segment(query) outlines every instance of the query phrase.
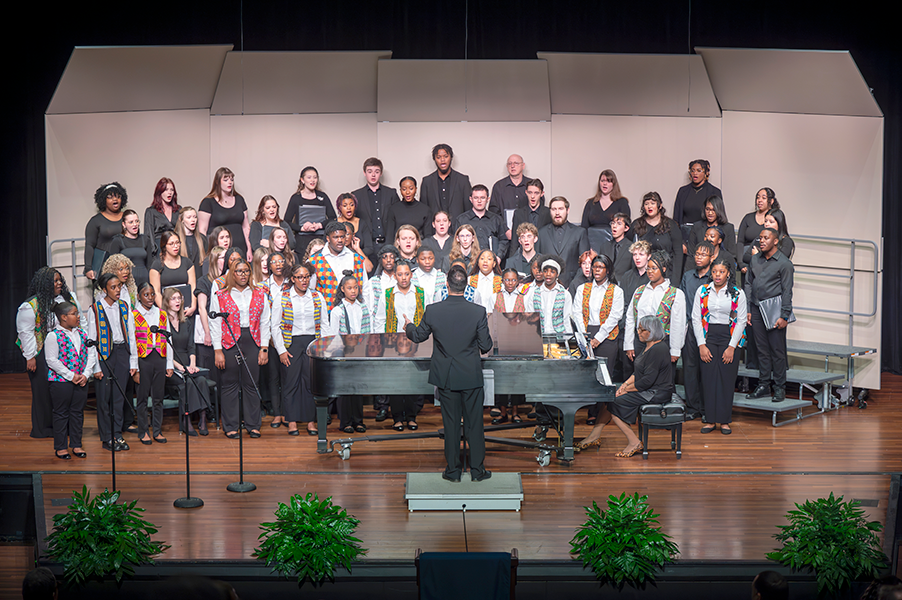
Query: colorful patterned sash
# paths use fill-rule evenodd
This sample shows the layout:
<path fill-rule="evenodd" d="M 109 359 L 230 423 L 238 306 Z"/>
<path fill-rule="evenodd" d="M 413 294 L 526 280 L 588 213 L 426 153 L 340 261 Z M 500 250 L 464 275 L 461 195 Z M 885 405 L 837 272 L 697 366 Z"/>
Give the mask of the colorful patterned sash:
<path fill-rule="evenodd" d="M 609 283 L 606 290 L 599 312 L 599 324 L 602 326 L 610 314 L 613 305 L 614 293 L 614 285 Z M 593 287 L 593 282 L 590 281 L 583 285 L 582 312 L 584 327 L 588 328 L 590 315 L 589 308 L 591 294 Z M 606 339 L 614 341 L 619 333 L 619 326 L 615 325 L 611 332 Z"/>
<path fill-rule="evenodd" d="M 166 357 L 167 348 L 165 336 L 159 333 L 153 335 L 150 331 L 150 327 L 144 316 L 135 308 L 133 312 L 135 327 L 135 335 L 138 354 L 139 358 L 146 358 L 156 348 L 161 357 Z M 164 331 L 168 330 L 168 317 L 166 311 L 160 310 L 160 317 L 158 327 L 159 330 Z"/>
<path fill-rule="evenodd" d="M 281 301 L 282 315 L 280 325 L 280 329 L 284 346 L 287 350 L 291 344 L 294 317 L 293 314 L 293 306 L 290 295 L 292 287 L 288 287 L 283 290 Z M 312 294 L 314 306 L 314 314 L 315 338 L 321 338 L 321 320 L 324 298 L 318 291 L 308 289 L 307 293 Z"/>
<path fill-rule="evenodd" d="M 434 268 L 432 272 L 435 272 L 435 286 L 434 288 L 432 302 L 437 302 L 445 300 L 448 296 L 447 283 L 447 277 L 445 273 L 439 269 Z M 412 280 L 412 285 L 422 287 L 418 278 L 420 272 L 419 268 L 414 274 Z"/>
<path fill-rule="evenodd" d="M 558 283 L 555 288 L 556 292 L 552 308 L 552 325 L 554 332 L 560 334 L 564 333 L 564 317 L 565 291 L 562 285 Z M 534 312 L 542 313 L 542 320 L 544 324 L 544 315 L 542 303 L 542 289 L 538 288 L 534 290 L 533 303 Z"/>
<path fill-rule="evenodd" d="M 386 332 L 397 332 L 398 320 L 395 307 L 394 298 L 394 286 L 385 290 L 386 314 Z M 416 302 L 413 324 L 416 326 L 420 325 L 425 307 L 425 295 L 422 288 L 414 286 L 414 290 Z"/>
<path fill-rule="evenodd" d="M 112 339 L 112 335 L 105 311 L 101 303 L 103 299 L 96 301 L 93 306 L 97 331 L 97 337 L 98 343 L 97 348 L 98 352 L 103 359 L 107 359 L 110 355 L 113 343 Z M 120 319 L 123 335 L 127 342 L 129 336 L 127 327 L 129 308 L 127 304 L 122 300 L 118 300 Z"/>
<path fill-rule="evenodd" d="M 217 292 L 221 311 L 229 313 L 231 318 L 225 322 L 229 325 L 222 327 L 222 349 L 231 349 L 240 337 L 240 314 L 237 306 L 229 291 L 221 290 Z M 260 288 L 252 287 L 252 297 L 249 309 L 250 332 L 255 343 L 260 347 L 261 339 L 260 322 L 264 306 L 265 294 Z"/>
<path fill-rule="evenodd" d="M 44 332 L 42 329 L 42 321 L 43 321 L 38 309 L 38 304 L 36 296 L 31 298 L 26 301 L 33 311 L 35 318 L 35 329 L 34 334 L 36 342 L 36 350 L 39 355 L 42 350 L 44 341 Z M 21 349 L 21 340 L 17 339 L 15 344 Z"/>
<path fill-rule="evenodd" d="M 56 334 L 59 350 L 59 359 L 68 369 L 76 374 L 83 374 L 87 361 L 88 352 L 87 347 L 87 339 L 83 330 L 79 327 L 74 329 L 78 332 L 80 339 L 80 347 L 78 352 L 75 351 L 74 345 L 66 333 L 61 329 Z M 48 368 L 48 381 L 61 382 L 67 381 L 63 376 L 57 373 L 52 369 Z"/>
<path fill-rule="evenodd" d="M 360 330 L 358 333 L 363 334 L 367 334 L 371 332 L 370 313 L 366 305 L 363 301 L 358 299 L 356 303 L 360 306 L 362 313 Z M 344 303 L 342 302 L 341 307 L 342 311 L 339 321 L 339 333 L 343 335 L 351 334 L 350 330 L 350 322 L 347 309 Z"/>
<path fill-rule="evenodd" d="M 496 294 L 500 292 L 502 288 L 502 279 L 499 275 L 494 275 L 492 283 L 492 293 Z M 472 275 L 469 279 L 469 286 L 476 288 L 478 287 L 479 273 Z"/>
<path fill-rule="evenodd" d="M 655 315 L 662 323 L 664 327 L 665 335 L 669 335 L 672 306 L 675 300 L 677 289 L 671 286 L 665 293 Z M 639 287 L 634 294 L 632 304 L 634 323 L 638 324 L 638 303 L 647 286 L 651 284 L 646 284 Z"/>
<path fill-rule="evenodd" d="M 503 291 L 496 293 L 496 298 L 494 308 L 494 312 L 507 313 L 504 297 Z M 516 293 L 514 301 L 513 313 L 525 313 L 526 311 L 524 305 L 524 294 Z"/>
<path fill-rule="evenodd" d="M 707 334 L 708 330 L 710 314 L 708 307 L 708 297 L 714 284 L 706 284 L 701 286 L 700 299 L 701 319 L 704 332 Z M 738 299 L 739 295 L 739 288 L 734 286 L 729 290 L 731 299 L 730 324 L 730 335 L 733 335 L 737 322 Z M 744 347 L 747 341 L 746 328 L 738 344 L 739 349 Z"/>
<path fill-rule="evenodd" d="M 338 289 L 338 285 L 340 281 L 327 261 L 321 253 L 313 257 L 310 262 L 315 271 L 316 279 L 316 291 L 320 292 L 326 300 L 327 306 L 333 306 Z M 361 286 L 364 278 L 364 266 L 363 259 L 355 253 L 353 254 L 354 274 Z"/>

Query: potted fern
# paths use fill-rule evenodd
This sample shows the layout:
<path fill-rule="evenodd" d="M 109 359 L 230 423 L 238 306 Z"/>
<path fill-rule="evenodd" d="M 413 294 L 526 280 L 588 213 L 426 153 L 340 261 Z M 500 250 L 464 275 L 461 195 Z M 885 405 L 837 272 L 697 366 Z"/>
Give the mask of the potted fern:
<path fill-rule="evenodd" d="M 795 505 L 798 510 L 791 510 L 786 514 L 790 525 L 778 526 L 781 532 L 773 536 L 783 544 L 781 548 L 767 554 L 767 558 L 796 570 L 814 571 L 816 577 L 819 594 L 836 595 L 850 588 L 853 581 L 861 579 L 875 579 L 888 562 L 880 546 L 878 534 L 884 528 L 878 521 L 867 521 L 858 501 L 843 502 L 843 496 L 837 497 L 831 492 L 831 496 Z"/>
<path fill-rule="evenodd" d="M 134 575 L 134 566 L 142 564 L 153 564 L 153 557 L 165 551 L 170 546 L 152 540 L 151 536 L 157 532 L 156 527 L 139 516 L 145 510 L 137 507 L 137 500 L 130 503 L 118 503 L 120 492 L 106 490 L 92 498 L 87 487 L 83 486 L 82 492 L 73 491 L 73 502 L 66 513 L 55 515 L 53 530 L 46 539 L 51 557 L 64 565 L 64 578 L 69 585 L 82 585 L 91 579 L 102 580 L 111 576 L 121 585 L 123 577 Z"/>
<path fill-rule="evenodd" d="M 291 496 L 288 504 L 280 503 L 275 512 L 276 521 L 263 523 L 259 526 L 263 531 L 258 538 L 261 542 L 253 555 L 285 577 L 296 577 L 300 586 L 306 580 L 318 586 L 326 579 L 334 582 L 334 572 L 340 566 L 350 571 L 351 563 L 367 552 L 360 545 L 361 541 L 353 536 L 359 521 L 339 506 L 333 504 L 331 496 L 321 502 L 316 494 L 298 495 Z"/>
<path fill-rule="evenodd" d="M 585 508 L 588 519 L 577 531 L 571 542 L 571 553 L 583 562 L 584 566 L 591 569 L 602 583 L 609 583 L 622 590 L 624 584 L 643 589 L 648 582 L 654 582 L 655 573 L 679 553 L 678 547 L 658 526 L 657 516 L 648 505 L 648 497 L 635 493 L 629 496 L 624 493 L 620 497 L 608 496 L 607 511 L 602 511 L 594 500 L 591 508 Z"/>

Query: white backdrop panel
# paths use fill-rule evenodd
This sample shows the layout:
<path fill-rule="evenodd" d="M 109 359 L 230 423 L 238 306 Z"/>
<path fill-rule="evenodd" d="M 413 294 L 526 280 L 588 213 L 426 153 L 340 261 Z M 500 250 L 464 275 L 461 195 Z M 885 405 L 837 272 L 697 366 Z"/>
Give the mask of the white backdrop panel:
<path fill-rule="evenodd" d="M 622 192 L 629 200 L 633 218 L 639 215 L 642 196 L 649 191 L 658 191 L 661 195 L 666 209 L 671 215 L 677 189 L 688 182 L 688 164 L 691 159 L 704 158 L 712 163 L 711 182 L 721 186 L 721 120 L 716 118 L 641 117 L 607 116 L 554 115 L 552 119 L 553 195 L 563 195 L 571 201 L 570 221 L 579 222 L 586 199 L 595 195 L 600 171 L 610 168 L 616 173 Z"/>
<path fill-rule="evenodd" d="M 118 180 L 129 193 L 128 207 L 135 209 L 143 219 L 144 210 L 151 204 L 155 184 L 163 175 L 175 181 L 180 204 L 196 206 L 209 189 L 209 161 L 210 121 L 208 109 L 201 110 L 53 115 L 45 116 L 47 171 L 48 233 L 50 240 L 83 237 L 86 223 L 97 211 L 92 197 L 99 185 Z M 69 262 L 69 247 L 56 246 L 51 264 Z M 76 248 L 79 262 L 83 260 L 83 243 Z M 87 293 L 80 291 L 80 302 L 88 299 Z M 65 270 L 66 277 L 71 279 L 69 270 Z"/>
<path fill-rule="evenodd" d="M 755 193 L 764 186 L 773 188 L 786 215 L 791 234 L 872 240 L 881 247 L 883 122 L 881 118 L 753 113 L 725 111 L 723 115 L 724 145 L 724 190 L 729 199 L 728 210 L 732 220 L 737 223 L 743 214 L 752 210 Z M 796 279 L 794 304 L 844 310 L 848 307 L 848 296 L 840 280 L 799 275 Z M 798 311 L 799 321 L 788 330 L 789 338 L 834 343 L 848 343 L 848 318 Z M 799 270 L 812 270 L 807 265 L 849 266 L 849 253 L 831 245 L 799 241 L 793 260 Z M 854 344 L 881 348 L 880 282 L 878 277 L 878 308 L 876 317 L 855 319 Z M 879 357 L 856 360 L 856 386 L 879 388 Z M 859 273 L 856 277 L 856 310 L 863 313 L 873 304 L 874 277 Z M 873 252 L 860 247 L 856 261 L 857 268 L 868 268 L 873 262 Z M 738 199 L 742 201 L 734 210 L 732 202 Z"/>

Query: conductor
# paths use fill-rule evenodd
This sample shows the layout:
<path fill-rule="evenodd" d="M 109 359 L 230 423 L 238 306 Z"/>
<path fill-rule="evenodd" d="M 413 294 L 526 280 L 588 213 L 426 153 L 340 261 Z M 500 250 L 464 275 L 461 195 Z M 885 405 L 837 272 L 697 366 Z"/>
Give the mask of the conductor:
<path fill-rule="evenodd" d="M 467 284 L 467 274 L 461 266 L 454 265 L 447 276 L 448 296 L 446 300 L 427 306 L 419 326 L 414 326 L 405 315 L 404 326 L 407 337 L 417 343 L 425 341 L 431 334 L 435 335 L 428 382 L 438 387 L 444 430 L 444 449 L 447 465 L 442 478 L 459 483 L 461 476 L 460 445 L 456 433 L 459 429 L 462 415 L 465 436 L 470 446 L 471 477 L 472 481 L 482 481 L 491 477 L 491 472 L 484 468 L 485 446 L 483 423 L 483 378 L 480 354 L 492 348 L 492 341 L 488 326 L 486 312 L 481 305 L 465 301 L 464 294 Z"/>

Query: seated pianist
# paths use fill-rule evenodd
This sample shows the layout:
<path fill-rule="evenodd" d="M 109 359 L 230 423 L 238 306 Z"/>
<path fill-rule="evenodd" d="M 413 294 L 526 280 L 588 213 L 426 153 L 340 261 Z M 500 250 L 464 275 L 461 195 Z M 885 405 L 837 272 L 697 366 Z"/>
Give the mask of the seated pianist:
<path fill-rule="evenodd" d="M 641 318 L 636 328 L 639 339 L 646 345 L 644 351 L 636 357 L 633 375 L 618 388 L 613 402 L 602 405 L 598 415 L 598 421 L 589 436 L 576 445 L 576 450 L 583 450 L 601 444 L 601 432 L 606 424 L 613 422 L 627 438 L 627 445 L 625 449 L 614 456 L 621 458 L 628 458 L 643 450 L 642 443 L 630 426 L 636 421 L 639 407 L 646 404 L 666 403 L 671 399 L 673 390 L 673 378 L 670 353 L 667 344 L 661 343 L 665 336 L 663 325 L 657 317 L 649 315 Z"/>

